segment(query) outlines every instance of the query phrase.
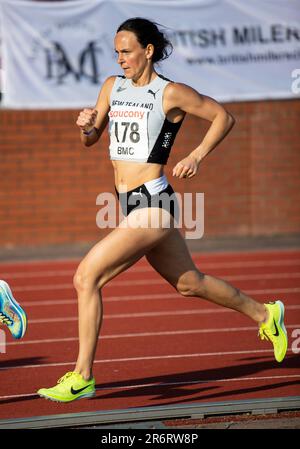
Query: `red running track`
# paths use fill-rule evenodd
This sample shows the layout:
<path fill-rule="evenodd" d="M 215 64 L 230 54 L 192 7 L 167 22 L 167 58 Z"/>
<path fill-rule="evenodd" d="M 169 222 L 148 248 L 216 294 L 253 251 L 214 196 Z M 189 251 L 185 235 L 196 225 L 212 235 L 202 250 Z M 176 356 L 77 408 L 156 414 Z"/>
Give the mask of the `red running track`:
<path fill-rule="evenodd" d="M 256 324 L 243 315 L 197 298 L 183 298 L 171 287 L 143 260 L 108 284 L 103 290 L 104 320 L 95 360 L 94 373 L 97 383 L 97 395 L 93 399 L 76 401 L 69 404 L 60 404 L 39 398 L 35 393 L 39 388 L 53 386 L 64 373 L 73 369 L 78 350 L 76 293 L 72 285 L 73 274 L 79 261 L 70 260 L 11 263 L 0 264 L 0 278 L 9 282 L 16 297 L 28 313 L 28 331 L 21 341 L 14 340 L 6 328 L 6 353 L 0 353 L 0 419 L 118 409 L 204 402 L 295 396 L 300 395 L 300 251 L 265 251 L 245 253 L 222 253 L 194 254 L 193 258 L 201 271 L 223 278 L 261 302 L 282 298 L 286 307 L 286 323 L 289 339 L 289 349 L 285 361 L 279 364 L 275 361 L 270 343 L 258 339 Z"/>

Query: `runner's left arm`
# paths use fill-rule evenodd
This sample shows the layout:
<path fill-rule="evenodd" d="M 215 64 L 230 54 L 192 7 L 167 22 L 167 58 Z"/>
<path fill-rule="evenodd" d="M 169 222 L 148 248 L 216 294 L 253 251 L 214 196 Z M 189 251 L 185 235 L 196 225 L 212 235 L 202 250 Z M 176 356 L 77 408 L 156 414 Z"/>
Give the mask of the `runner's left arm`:
<path fill-rule="evenodd" d="M 173 83 L 168 95 L 170 99 L 169 103 L 169 107 L 178 108 L 185 112 L 206 120 L 210 121 L 211 124 L 201 143 L 185 158 L 176 165 L 173 170 L 173 176 L 181 178 L 187 177 L 190 178 L 196 174 L 200 163 L 225 137 L 234 125 L 235 121 L 231 114 L 220 104 L 212 98 L 201 94 L 192 88 L 186 85 L 178 83 Z"/>

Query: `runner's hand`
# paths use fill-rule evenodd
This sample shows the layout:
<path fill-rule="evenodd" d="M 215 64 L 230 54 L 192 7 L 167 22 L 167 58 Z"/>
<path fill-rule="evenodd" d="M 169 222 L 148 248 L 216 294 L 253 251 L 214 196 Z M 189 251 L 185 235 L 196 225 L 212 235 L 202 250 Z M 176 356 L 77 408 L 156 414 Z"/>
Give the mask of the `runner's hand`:
<path fill-rule="evenodd" d="M 185 178 L 191 178 L 195 176 L 197 172 L 199 164 L 199 163 L 194 156 L 189 155 L 189 156 L 185 158 L 176 164 L 176 165 L 173 169 L 173 176 L 180 178 L 180 179 Z"/>
<path fill-rule="evenodd" d="M 80 127 L 82 131 L 86 131 L 88 132 L 92 130 L 95 125 L 98 112 L 96 109 L 83 109 L 85 110 L 81 111 L 77 119 L 76 124 Z"/>

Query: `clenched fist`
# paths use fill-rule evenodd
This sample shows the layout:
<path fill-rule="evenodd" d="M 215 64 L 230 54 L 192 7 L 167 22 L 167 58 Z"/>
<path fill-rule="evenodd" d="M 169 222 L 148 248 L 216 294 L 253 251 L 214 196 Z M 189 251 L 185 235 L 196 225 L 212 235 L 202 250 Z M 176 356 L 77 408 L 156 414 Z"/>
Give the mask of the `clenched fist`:
<path fill-rule="evenodd" d="M 87 132 L 91 131 L 95 125 L 96 119 L 98 112 L 96 109 L 83 109 L 85 110 L 81 111 L 77 119 L 76 124 L 80 127 L 82 131 L 86 131 Z"/>
<path fill-rule="evenodd" d="M 189 156 L 185 158 L 176 164 L 176 165 L 173 169 L 173 176 L 180 178 L 180 179 L 185 178 L 191 178 L 195 176 L 197 172 L 199 164 L 199 162 L 196 158 L 191 155 L 189 155 Z"/>

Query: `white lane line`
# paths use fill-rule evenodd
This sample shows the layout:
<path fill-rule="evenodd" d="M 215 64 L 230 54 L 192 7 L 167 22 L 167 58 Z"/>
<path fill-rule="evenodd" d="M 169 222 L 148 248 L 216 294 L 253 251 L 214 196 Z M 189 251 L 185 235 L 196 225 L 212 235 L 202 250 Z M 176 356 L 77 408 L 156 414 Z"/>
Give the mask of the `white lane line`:
<path fill-rule="evenodd" d="M 178 299 L 182 300 L 184 298 L 178 293 L 152 293 L 154 294 L 114 296 L 109 296 L 103 295 L 103 303 L 132 301 L 153 300 Z M 77 303 L 77 298 L 72 299 L 62 299 L 44 300 L 26 301 L 22 301 L 22 306 L 26 307 L 64 305 L 62 304 L 68 305 Z M 249 290 L 245 290 L 245 293 L 249 294 L 280 294 L 295 293 L 295 288 L 288 289 L 279 289 Z M 300 291 L 300 289 L 296 289 L 296 293 Z"/>
<path fill-rule="evenodd" d="M 48 300 L 30 301 L 22 301 L 22 307 L 43 306 L 65 305 L 75 304 L 77 303 L 77 299 L 73 298 L 75 299 Z"/>
<path fill-rule="evenodd" d="M 282 273 L 277 273 L 253 274 L 243 275 L 245 274 L 239 275 L 227 275 L 221 276 L 226 280 L 232 281 L 243 280 L 259 280 L 280 279 L 295 279 L 300 278 L 300 272 L 295 272 L 291 273 L 287 272 L 280 272 Z"/>
<path fill-rule="evenodd" d="M 300 259 L 267 260 L 263 261 L 222 262 L 204 262 L 200 264 L 197 260 L 199 256 L 192 259 L 198 264 L 196 265 L 202 269 L 229 268 L 267 267 L 278 266 L 296 266 L 300 264 Z M 12 279 L 38 277 L 44 277 L 73 276 L 77 267 L 74 265 L 74 270 L 70 269 L 66 270 L 64 269 L 60 270 L 57 268 L 53 270 L 46 269 L 45 271 L 41 270 L 30 271 L 6 272 L 0 272 L 1 279 L 6 277 Z M 133 273 L 136 272 L 153 272 L 154 270 L 149 264 L 144 266 L 133 266 L 126 271 Z M 24 264 L 31 264 L 25 262 Z"/>
<path fill-rule="evenodd" d="M 9 272 L 0 272 L 1 278 L 5 278 L 16 279 L 25 278 L 25 279 L 29 278 L 50 277 L 69 276 L 73 276 L 75 273 L 76 268 L 73 269 L 75 270 L 60 270 L 57 268 L 54 270 L 47 270 L 43 271 L 41 270 L 37 271 Z"/>
<path fill-rule="evenodd" d="M 113 314 L 104 314 L 104 319 L 114 319 L 135 318 L 150 317 L 178 316 L 200 314 L 210 314 L 216 313 L 216 309 L 202 309 L 197 309 L 176 311 L 172 310 L 173 311 L 148 312 L 131 313 Z M 52 323 L 65 322 L 77 321 L 78 317 L 76 315 L 71 317 L 66 317 L 46 318 L 27 320 L 31 325 L 34 324 Z M 233 311 L 227 309 L 220 309 L 217 313 L 228 313 Z"/>
<path fill-rule="evenodd" d="M 203 309 L 177 310 L 176 311 L 172 310 L 167 311 L 147 312 L 130 313 L 114 314 L 104 314 L 104 319 L 116 319 L 133 318 L 165 316 L 179 316 L 188 315 L 205 314 L 228 313 L 232 313 L 236 311 L 230 309 L 224 308 L 215 308 L 207 309 Z M 62 317 L 49 318 L 31 319 L 27 320 L 31 325 L 34 324 L 66 322 L 76 321 L 79 318 L 76 316 L 66 317 Z M 286 306 L 285 309 L 290 310 L 295 310 L 300 309 L 300 305 L 292 305 L 290 306 Z"/>
<path fill-rule="evenodd" d="M 117 363 L 156 360 L 184 359 L 187 358 L 211 357 L 232 356 L 242 355 L 269 354 L 273 354 L 273 349 L 263 349 L 259 350 L 254 350 L 233 351 L 219 352 L 198 353 L 186 354 L 181 354 L 149 356 L 132 357 L 122 358 L 109 359 L 95 360 L 93 364 Z M 75 366 L 76 361 L 72 361 L 70 362 L 57 362 L 40 364 L 22 365 L 12 365 L 0 367 L 0 371 L 10 369 L 8 370 L 16 369 L 47 368 L 51 367 L 66 366 Z M 290 349 L 287 350 L 290 352 Z"/>
<path fill-rule="evenodd" d="M 112 387 L 103 387 L 105 388 L 98 387 L 97 390 L 99 391 L 104 390 L 127 389 L 131 389 L 143 387 L 149 387 L 158 386 L 156 387 L 171 385 L 190 385 L 201 383 L 229 382 L 234 381 L 236 382 L 241 381 L 245 381 L 268 380 L 278 379 L 293 378 L 300 378 L 300 373 L 295 375 L 289 375 L 283 376 L 285 375 L 269 376 L 246 377 L 236 378 L 230 378 L 210 379 L 190 381 L 159 383 L 140 384 L 132 385 L 128 385 Z"/>
<path fill-rule="evenodd" d="M 97 387 L 95 391 L 117 390 L 134 389 L 138 388 L 155 387 L 161 388 L 167 386 L 184 385 L 188 386 L 191 385 L 207 383 L 229 382 L 254 381 L 288 379 L 296 378 L 300 378 L 300 375 L 278 375 L 276 376 L 262 376 L 252 377 L 230 378 L 210 379 L 189 381 L 175 382 L 169 382 L 149 383 L 128 385 L 124 384 L 124 385 L 101 387 Z M 26 397 L 38 397 L 37 393 L 23 393 L 25 394 L 8 395 L 4 396 L 0 396 L 0 400 L 12 399 Z"/>
<path fill-rule="evenodd" d="M 62 290 L 66 289 L 75 290 L 72 283 L 66 283 L 62 284 L 53 284 L 31 285 L 17 286 L 13 288 L 13 292 L 19 292 L 17 293 L 28 291 L 47 291 L 51 292 L 55 290 Z M 115 281 L 113 280 L 104 287 L 107 288 L 112 288 L 128 286 L 137 286 L 144 285 L 149 286 L 149 284 L 154 285 L 162 285 L 167 284 L 166 280 L 162 278 L 149 279 L 135 280 L 123 280 Z M 227 276 L 221 276 L 222 280 L 232 281 L 232 278 Z M 278 279 L 275 275 L 273 279 Z M 259 279 L 264 280 L 264 278 L 262 277 Z M 246 278 L 242 280 L 247 280 Z"/>
<path fill-rule="evenodd" d="M 150 337 L 163 336 L 186 335 L 199 334 L 231 332 L 257 331 L 258 327 L 252 326 L 253 327 L 248 326 L 250 327 L 222 328 L 190 329 L 186 330 L 165 331 L 155 332 L 150 332 L 118 334 L 111 334 L 103 335 L 99 336 L 99 340 L 111 339 L 134 338 L 139 338 Z M 78 337 L 69 337 L 67 338 L 41 339 L 39 340 L 24 340 L 8 342 L 7 341 L 6 346 L 18 346 L 23 345 L 44 344 L 64 342 L 78 341 Z M 300 324 L 294 324 L 292 325 L 286 325 L 285 327 L 290 329 L 299 328 L 300 330 Z"/>

